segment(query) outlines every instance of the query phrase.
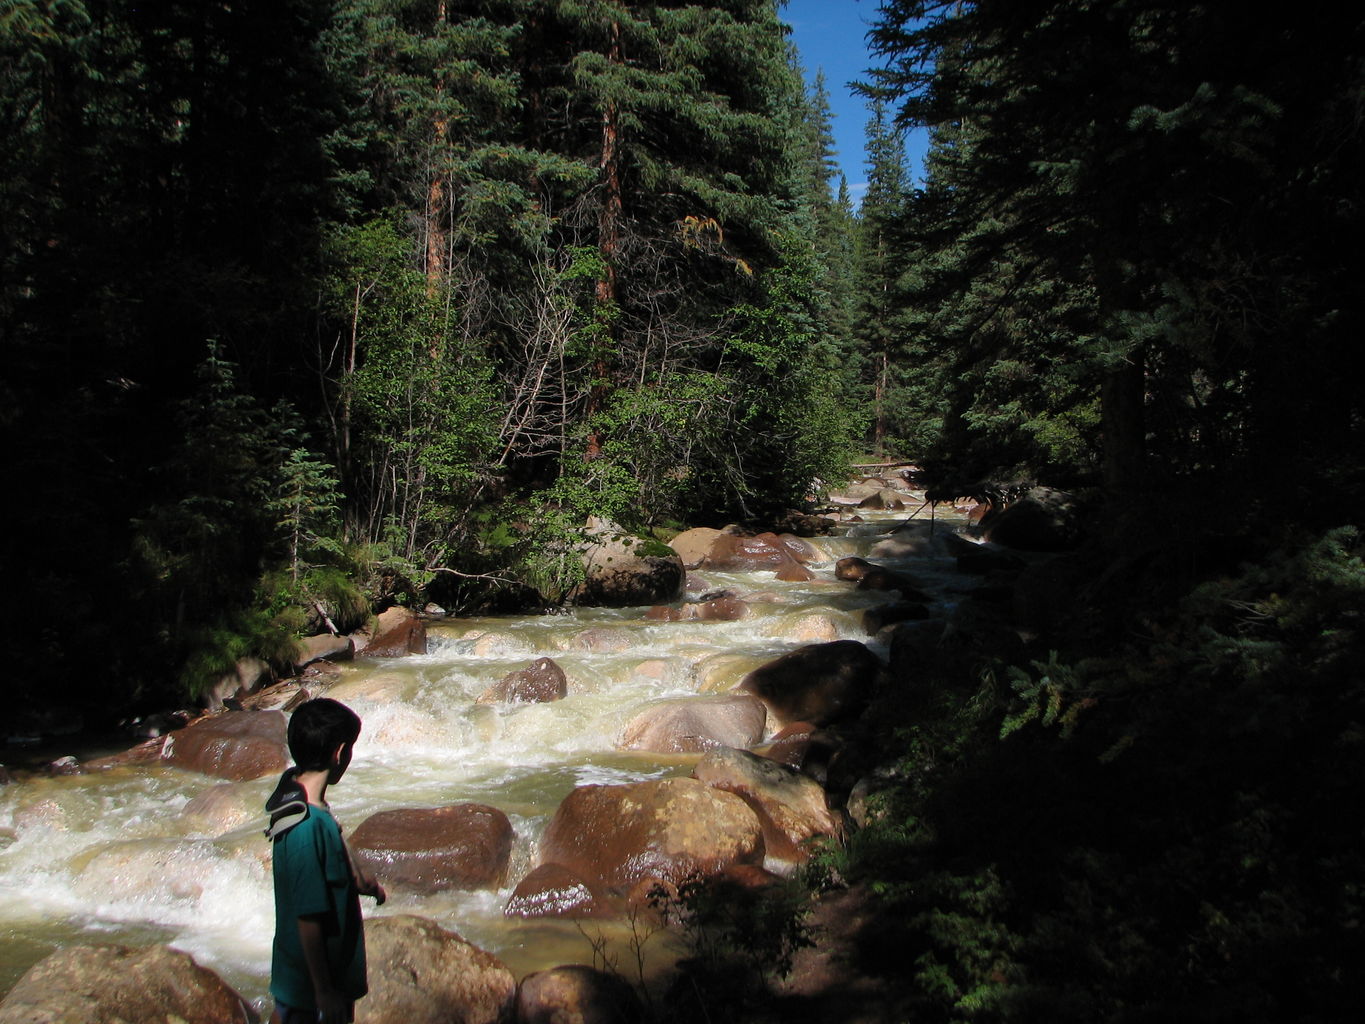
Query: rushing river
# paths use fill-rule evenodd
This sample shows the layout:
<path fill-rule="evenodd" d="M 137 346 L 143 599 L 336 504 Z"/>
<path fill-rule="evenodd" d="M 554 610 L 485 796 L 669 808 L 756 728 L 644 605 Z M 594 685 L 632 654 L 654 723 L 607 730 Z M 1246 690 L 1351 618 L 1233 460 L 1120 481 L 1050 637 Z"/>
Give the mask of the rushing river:
<path fill-rule="evenodd" d="M 657 622 L 644 620 L 644 609 L 581 609 L 563 615 L 447 620 L 431 625 L 426 656 L 350 663 L 331 694 L 357 710 L 365 723 L 351 769 L 328 797 L 339 818 L 351 830 L 377 810 L 479 801 L 506 812 L 518 834 L 507 884 L 498 892 L 449 892 L 424 898 L 396 895 L 378 911 L 366 900 L 366 915 L 407 912 L 428 916 L 503 959 L 516 975 L 564 962 L 592 962 L 595 941 L 633 971 L 630 929 L 624 925 L 505 919 L 501 911 L 516 882 L 534 865 L 537 842 L 559 801 L 575 786 L 686 775 L 697 759 L 616 751 L 622 727 L 645 706 L 660 699 L 728 689 L 752 668 L 806 643 L 864 636 L 862 613 L 896 598 L 894 593 L 862 591 L 833 577 L 836 559 L 859 554 L 886 566 L 910 568 L 925 587 L 949 604 L 961 579 L 939 545 L 909 559 L 887 558 L 884 541 L 906 514 L 875 514 L 880 519 L 849 526 L 844 534 L 811 540 L 820 553 L 813 582 L 785 583 L 768 573 L 700 572 L 710 589 L 731 589 L 751 604 L 754 614 L 738 622 Z M 273 919 L 268 852 L 257 813 L 276 779 L 236 784 L 243 820 L 226 832 L 183 810 L 191 799 L 222 781 L 158 764 L 20 782 L 0 788 L 0 994 L 8 990 L 27 967 L 57 947 L 76 943 L 171 944 L 216 970 L 259 1008 L 265 1006 Z M 543 655 L 555 658 L 569 678 L 568 698 L 549 704 L 502 706 L 478 705 L 475 698 L 504 675 Z M 666 935 L 645 941 L 645 959 L 662 963 L 672 955 Z M 939 516 L 936 531 L 953 531 L 959 523 Z"/>

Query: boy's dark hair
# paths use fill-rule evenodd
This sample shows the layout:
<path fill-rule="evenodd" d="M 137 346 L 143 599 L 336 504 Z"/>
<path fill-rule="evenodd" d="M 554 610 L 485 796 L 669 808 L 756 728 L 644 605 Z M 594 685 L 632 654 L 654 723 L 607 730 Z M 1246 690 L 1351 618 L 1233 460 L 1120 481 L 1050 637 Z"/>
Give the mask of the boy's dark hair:
<path fill-rule="evenodd" d="M 354 744 L 360 734 L 361 720 L 353 711 L 337 701 L 327 698 L 316 698 L 301 704 L 292 714 L 287 731 L 288 748 L 296 766 L 302 771 L 321 771 L 331 768 L 333 754 L 341 744 Z"/>

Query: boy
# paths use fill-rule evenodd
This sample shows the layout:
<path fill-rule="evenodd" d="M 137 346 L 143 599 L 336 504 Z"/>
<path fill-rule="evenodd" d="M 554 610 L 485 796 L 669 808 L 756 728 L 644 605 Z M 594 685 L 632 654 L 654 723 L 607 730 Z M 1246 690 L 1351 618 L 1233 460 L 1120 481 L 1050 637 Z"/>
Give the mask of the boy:
<path fill-rule="evenodd" d="M 276 1004 L 271 1024 L 346 1024 L 354 1019 L 354 1002 L 367 993 L 364 936 L 358 895 L 370 895 L 382 905 L 386 894 L 376 881 L 357 870 L 324 797 L 329 786 L 339 782 L 349 765 L 362 722 L 352 711 L 333 699 L 321 698 L 302 703 L 293 713 L 287 729 L 288 748 L 296 765 L 285 772 L 265 808 L 272 818 L 266 834 L 272 840 L 276 928 L 272 953 L 271 992 Z"/>

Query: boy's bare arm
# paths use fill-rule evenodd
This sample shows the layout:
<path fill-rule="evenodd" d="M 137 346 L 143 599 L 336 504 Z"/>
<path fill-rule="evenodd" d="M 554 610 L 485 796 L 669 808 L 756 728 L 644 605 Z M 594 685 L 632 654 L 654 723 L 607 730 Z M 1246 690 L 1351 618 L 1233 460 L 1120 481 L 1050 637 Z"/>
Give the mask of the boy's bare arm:
<path fill-rule="evenodd" d="M 376 898 L 376 905 L 382 905 L 386 899 L 386 892 L 383 887 L 374 876 L 361 867 L 357 866 L 355 872 L 355 880 L 359 894 Z"/>
<path fill-rule="evenodd" d="M 302 950 L 313 985 L 319 1024 L 345 1024 L 348 1014 L 349 1002 L 335 986 L 327 965 L 322 918 L 315 916 L 298 917 L 298 926 Z"/>

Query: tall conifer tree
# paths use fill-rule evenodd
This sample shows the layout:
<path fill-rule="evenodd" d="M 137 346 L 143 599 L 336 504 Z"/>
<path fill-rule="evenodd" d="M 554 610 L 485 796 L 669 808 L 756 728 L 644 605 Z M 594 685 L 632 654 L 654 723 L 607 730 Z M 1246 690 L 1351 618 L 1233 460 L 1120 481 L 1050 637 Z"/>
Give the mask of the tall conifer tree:
<path fill-rule="evenodd" d="M 1327 238 L 1342 238 L 1354 205 L 1323 202 L 1328 193 L 1353 192 L 1336 174 L 1360 144 L 1337 99 L 1360 93 L 1353 59 L 1359 27 L 1355 14 L 1319 6 L 1286 24 L 1284 36 L 1221 5 L 1177 5 L 1141 0 L 1101 4 L 1070 0 L 1018 4 L 980 0 L 967 4 L 889 2 L 875 38 L 891 62 L 881 82 L 905 95 L 904 118 L 965 133 L 969 158 L 946 162 L 945 194 L 964 228 L 956 255 L 943 248 L 939 280 L 965 294 L 971 280 L 995 279 L 999 295 L 979 307 L 977 323 L 995 323 L 997 343 L 978 357 L 1030 371 L 1041 364 L 1018 343 L 1018 334 L 1084 341 L 1075 373 L 1099 400 L 1105 489 L 1128 504 L 1189 474 L 1216 476 L 1242 465 L 1224 484 L 1230 486 L 1284 443 L 1286 396 L 1311 392 L 1301 372 L 1303 344 L 1329 362 L 1342 354 L 1344 320 L 1316 321 L 1307 308 L 1340 309 L 1341 273 L 1322 264 L 1323 246 L 1303 244 L 1301 225 L 1316 223 Z M 1336 451 L 1353 429 L 1336 415 L 1357 405 L 1349 396 L 1333 394 L 1333 428 L 1316 436 L 1321 451 Z M 1281 339 L 1299 337 L 1294 356 Z"/>
<path fill-rule="evenodd" d="M 877 455 L 885 454 L 893 403 L 893 359 L 898 331 L 896 312 L 899 307 L 898 280 L 902 266 L 899 233 L 909 187 L 903 136 L 892 122 L 883 99 L 875 98 L 871 103 L 866 138 L 867 189 L 861 203 L 856 239 L 859 297 L 857 334 L 863 359 L 863 375 L 872 406 L 872 446 Z"/>

